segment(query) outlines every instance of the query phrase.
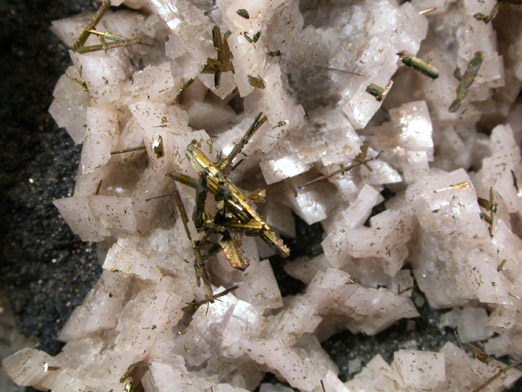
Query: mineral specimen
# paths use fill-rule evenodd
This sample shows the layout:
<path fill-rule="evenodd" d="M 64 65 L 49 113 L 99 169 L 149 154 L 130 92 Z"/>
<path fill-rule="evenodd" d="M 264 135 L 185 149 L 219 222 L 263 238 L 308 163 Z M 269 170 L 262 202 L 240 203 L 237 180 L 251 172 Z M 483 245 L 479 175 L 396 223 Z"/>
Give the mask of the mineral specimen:
<path fill-rule="evenodd" d="M 73 64 L 57 82 L 50 113 L 77 144 L 83 143 L 75 194 L 53 201 L 67 223 L 82 240 L 97 242 L 103 273 L 81 306 L 76 308 L 58 337 L 66 344 L 56 357 L 28 347 L 3 360 L 3 365 L 15 383 L 52 391 L 253 391 L 286 391 L 288 387 L 261 382 L 266 371 L 301 391 L 394 391 L 503 390 L 512 386 L 522 373 L 488 356 L 522 357 L 522 166 L 520 148 L 522 137 L 522 105 L 515 102 L 522 86 L 521 6 L 511 2 L 438 0 L 325 2 L 308 0 L 126 0 L 105 2 L 97 16 L 85 15 L 54 22 L 53 29 L 70 51 Z M 306 285 L 302 292 L 283 296 L 268 257 L 274 254 L 247 227 L 240 249 L 249 266 L 244 272 L 232 269 L 220 248 L 206 250 L 221 241 L 219 233 L 198 233 L 193 221 L 188 221 L 189 240 L 172 197 L 176 188 L 168 173 L 197 177 L 187 154 L 196 148 L 212 162 L 225 162 L 248 127 L 261 111 L 267 119 L 229 166 L 225 180 L 244 190 L 245 197 L 266 202 L 261 209 L 267 224 L 285 238 L 296 238 L 294 213 L 309 224 L 323 225 L 322 254 L 303 256 L 284 265 L 286 272 Z M 379 354 L 368 362 L 358 357 L 349 363 L 353 379 L 342 382 L 337 368 L 320 343 L 340 330 L 375 335 L 401 319 L 418 317 L 422 301 L 418 287 L 432 308 L 448 309 L 438 326 L 455 328 L 461 343 L 487 340 L 485 358 L 473 358 L 449 341 L 437 353 L 402 347 L 389 365 Z M 200 220 L 221 211 L 228 226 L 221 234 L 231 235 L 230 214 L 242 212 L 221 186 L 214 197 L 199 200 Z M 194 271 L 194 247 L 202 246 L 213 292 L 224 294 L 212 302 Z M 196 204 L 194 189 L 178 183 L 177 190 L 190 216 Z M 476 14 L 489 15 L 495 9 L 495 19 L 486 24 Z M 467 66 L 476 52 L 481 61 Z M 82 53 L 81 46 L 101 48 Z M 400 60 L 423 73 L 400 66 Z M 130 44 L 108 45 L 106 40 Z"/>

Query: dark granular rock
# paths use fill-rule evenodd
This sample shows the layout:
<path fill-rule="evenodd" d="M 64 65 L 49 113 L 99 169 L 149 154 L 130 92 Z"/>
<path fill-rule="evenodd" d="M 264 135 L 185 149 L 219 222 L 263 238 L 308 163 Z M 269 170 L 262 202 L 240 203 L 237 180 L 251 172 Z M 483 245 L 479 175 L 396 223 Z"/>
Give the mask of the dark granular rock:
<path fill-rule="evenodd" d="M 54 36 L 50 30 L 51 20 L 73 15 L 92 8 L 88 1 L 7 1 L 0 2 L 2 50 L 0 54 L 0 66 L 4 75 L 0 88 L 0 144 L 1 166 L 0 170 L 1 256 L 1 285 L 8 294 L 18 327 L 22 333 L 35 338 L 38 347 L 52 354 L 58 353 L 62 345 L 56 341 L 57 334 L 75 306 L 79 305 L 101 273 L 93 247 L 83 243 L 71 233 L 52 204 L 52 199 L 70 195 L 73 188 L 80 151 L 63 129 L 59 129 L 47 112 L 52 100 L 52 92 L 58 78 L 70 63 L 67 50 Z"/>

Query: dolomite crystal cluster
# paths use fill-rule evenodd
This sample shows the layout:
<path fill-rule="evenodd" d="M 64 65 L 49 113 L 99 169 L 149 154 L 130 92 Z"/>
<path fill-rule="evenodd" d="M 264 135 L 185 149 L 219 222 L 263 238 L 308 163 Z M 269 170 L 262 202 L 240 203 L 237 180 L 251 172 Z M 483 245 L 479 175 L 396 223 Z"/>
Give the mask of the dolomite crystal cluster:
<path fill-rule="evenodd" d="M 56 86 L 50 113 L 83 149 L 74 193 L 54 202 L 70 228 L 85 241 L 97 242 L 103 274 L 81 306 L 75 309 L 58 338 L 67 344 L 55 358 L 35 349 L 25 349 L 4 360 L 4 366 L 16 384 L 54 391 L 121 391 L 139 382 L 146 392 L 191 391 L 235 392 L 255 390 L 267 371 L 300 391 L 422 391 L 475 390 L 506 366 L 492 359 L 484 363 L 449 342 L 437 352 L 400 350 L 389 365 L 378 354 L 351 381 L 340 382 L 337 368 L 319 343 L 343 329 L 374 336 L 400 319 L 418 317 L 410 289 L 416 284 L 434 309 L 450 309 L 440 325 L 456 328 L 462 343 L 486 339 L 487 354 L 522 359 L 522 167 L 519 147 L 522 139 L 522 104 L 516 102 L 522 83 L 522 5 L 503 3 L 493 24 L 473 18 L 476 13 L 489 14 L 496 0 L 412 0 L 401 5 L 393 0 L 344 1 L 248 0 L 128 0 L 122 3 L 136 11 L 113 9 L 105 14 L 96 29 L 129 38 L 141 38 L 145 44 L 81 54 L 71 51 L 72 65 Z M 228 154 L 260 111 L 269 118 L 243 150 L 244 161 L 229 177 L 245 190 L 267 188 L 266 204 L 260 208 L 268 223 L 285 238 L 295 237 L 293 212 L 309 224 L 320 222 L 325 230 L 321 256 L 295 259 L 285 265 L 286 272 L 308 285 L 302 293 L 283 298 L 267 258 L 275 253 L 256 237 L 243 237 L 242 249 L 251 266 L 243 272 L 232 269 L 222 253 L 207 261 L 215 293 L 237 284 L 239 289 L 189 314 L 181 310 L 188 302 L 205 299 L 204 288 L 196 285 L 192 250 L 172 198 L 150 198 L 172 194 L 174 182 L 165 175 L 171 171 L 196 176 L 184 149 L 194 140 L 213 161 Z M 214 24 L 228 32 L 234 72 L 223 72 L 217 89 L 212 75 L 200 73 L 207 58 L 218 58 L 210 35 Z M 459 111 L 448 112 L 460 79 L 476 50 L 484 52 L 484 62 Z M 69 48 L 93 15 L 83 15 L 54 22 L 53 29 Z M 398 51 L 414 53 L 440 70 L 436 81 L 400 64 Z M 352 164 L 365 140 L 371 163 L 300 189 L 305 182 Z M 522 373 L 510 368 L 485 389 L 498 392 L 510 387 Z M 490 200 L 490 188 L 497 206 L 491 226 L 482 216 L 478 198 Z M 383 86 L 393 83 L 386 99 L 381 103 L 365 91 L 370 82 Z M 194 207 L 195 190 L 177 184 L 189 215 Z M 385 201 L 385 211 L 372 215 L 372 208 L 383 203 L 385 187 L 395 195 Z M 114 155 L 110 152 L 144 145 L 145 150 Z M 283 391 L 287 387 L 262 384 L 259 391 Z M 263 79 L 264 89 L 250 85 L 248 76 Z M 119 380 L 136 362 L 141 364 L 125 379 Z M 84 80 L 89 91 L 82 90 L 73 79 Z M 438 7 L 428 15 L 419 15 L 420 9 Z M 165 156 L 154 153 L 161 140 Z M 100 43 L 93 35 L 85 45 Z M 257 42 L 246 39 L 260 32 Z"/>

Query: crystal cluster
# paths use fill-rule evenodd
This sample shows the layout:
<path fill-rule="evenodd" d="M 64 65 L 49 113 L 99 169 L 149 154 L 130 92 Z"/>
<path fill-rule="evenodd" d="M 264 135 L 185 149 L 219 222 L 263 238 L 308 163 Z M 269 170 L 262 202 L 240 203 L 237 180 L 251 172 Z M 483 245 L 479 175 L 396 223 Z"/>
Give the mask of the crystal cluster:
<path fill-rule="evenodd" d="M 374 336 L 398 320 L 420 316 L 412 299 L 412 288 L 417 285 L 433 308 L 448 309 L 439 327 L 455 327 L 462 342 L 484 340 L 487 354 L 522 359 L 522 172 L 520 145 L 522 138 L 522 104 L 515 102 L 522 85 L 522 6 L 503 2 L 494 22 L 486 23 L 473 15 L 490 13 L 497 1 L 441 0 L 324 2 L 309 0 L 128 0 L 111 2 L 128 8 L 107 11 L 95 29 L 142 42 L 138 44 L 85 53 L 70 50 L 73 64 L 57 82 L 50 114 L 83 147 L 74 195 L 54 201 L 65 221 L 82 240 L 96 242 L 104 272 L 81 306 L 75 309 L 58 338 L 66 344 L 56 357 L 34 349 L 24 349 L 5 359 L 3 365 L 15 383 L 55 392 L 129 390 L 139 385 L 147 392 L 188 391 L 236 392 L 257 389 L 267 371 L 300 391 L 421 391 L 474 390 L 491 381 L 487 390 L 501 391 L 513 384 L 522 374 L 493 359 L 481 362 L 449 342 L 437 352 L 399 350 L 390 365 L 377 355 L 352 379 L 342 383 L 337 367 L 319 343 L 343 329 Z M 320 222 L 324 229 L 321 256 L 298 258 L 285 264 L 285 272 L 307 284 L 303 292 L 283 298 L 268 258 L 275 253 L 256 237 L 243 237 L 242 250 L 250 265 L 244 272 L 232 269 L 222 252 L 207 261 L 215 294 L 238 284 L 238 289 L 189 313 L 182 310 L 188 304 L 206 300 L 194 273 L 192 247 L 171 197 L 175 183 L 165 175 L 173 171 L 196 177 L 185 149 L 193 142 L 212 160 L 227 156 L 260 111 L 268 119 L 242 151 L 230 178 L 245 190 L 266 189 L 266 203 L 261 209 L 268 224 L 284 237 L 295 238 L 294 213 L 309 224 Z M 219 76 L 200 72 L 205 63 L 218 57 L 211 32 L 214 25 L 224 32 L 232 55 L 233 70 L 224 68 Z M 448 110 L 468 63 L 476 51 L 483 51 L 485 61 L 456 114 Z M 83 15 L 55 22 L 52 29 L 70 48 L 93 15 Z M 435 80 L 402 65 L 398 52 L 415 54 L 440 71 Z M 177 187 L 189 213 L 195 206 L 194 190 L 182 184 Z M 371 83 L 390 89 L 382 102 L 365 91 Z M 262 383 L 260 392 L 287 391 L 286 387 Z M 100 44 L 93 33 L 84 45 Z M 424 15 L 418 11 L 435 6 L 436 10 Z M 328 179 L 307 184 L 321 175 Z M 199 238 L 191 221 L 192 237 Z"/>

